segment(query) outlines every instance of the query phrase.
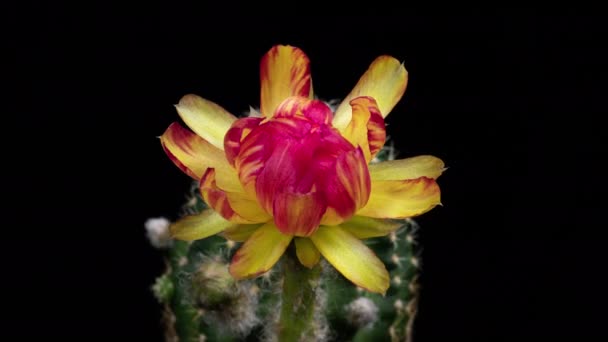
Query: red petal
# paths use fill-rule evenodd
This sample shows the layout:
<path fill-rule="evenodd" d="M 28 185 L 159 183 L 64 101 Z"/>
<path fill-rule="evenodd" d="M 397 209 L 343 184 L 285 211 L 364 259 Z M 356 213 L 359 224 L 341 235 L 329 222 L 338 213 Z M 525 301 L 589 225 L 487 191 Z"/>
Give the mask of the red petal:
<path fill-rule="evenodd" d="M 322 220 L 322 224 L 327 225 L 335 225 L 350 218 L 357 210 L 365 205 L 369 199 L 370 189 L 370 178 L 364 156 L 361 148 L 341 154 L 337 159 L 334 170 L 326 175 L 323 185 L 324 191 L 327 197 L 328 210 Z"/>
<path fill-rule="evenodd" d="M 384 119 L 379 111 L 380 110 L 374 110 L 370 108 L 371 115 L 367 124 L 368 134 L 368 140 L 371 158 L 374 158 L 377 153 L 381 150 L 385 143 L 386 139 L 386 127 Z"/>
<path fill-rule="evenodd" d="M 200 191 L 206 203 L 223 217 L 227 220 L 235 222 L 241 222 L 244 220 L 238 216 L 231 207 L 229 203 L 225 192 L 217 187 L 215 177 L 215 169 L 211 168 L 208 168 L 200 180 Z"/>
<path fill-rule="evenodd" d="M 320 193 L 314 192 L 303 194 L 285 192 L 274 195 L 273 207 L 274 221 L 279 230 L 285 234 L 290 234 L 298 236 L 308 236 L 315 232 L 326 209 L 325 201 Z"/>
<path fill-rule="evenodd" d="M 286 99 L 280 104 L 275 112 L 274 118 L 284 117 L 283 118 L 297 117 L 306 118 L 315 123 L 322 125 L 328 125 L 331 121 L 333 115 L 328 105 L 323 102 L 318 100 L 314 100 L 299 96 L 293 96 Z"/>
<path fill-rule="evenodd" d="M 262 120 L 262 118 L 248 117 L 239 119 L 233 123 L 231 127 L 226 134 L 224 140 L 224 149 L 226 157 L 229 163 L 234 167 L 234 162 L 236 157 L 240 151 L 241 147 L 241 142 L 251 131 L 253 129 L 259 125 Z"/>
<path fill-rule="evenodd" d="M 371 186 L 369 171 L 361 148 L 357 148 L 357 149 L 342 155 L 338 158 L 336 165 L 336 171 L 338 179 L 350 197 L 354 202 L 357 210 L 365 205 L 369 199 Z"/>

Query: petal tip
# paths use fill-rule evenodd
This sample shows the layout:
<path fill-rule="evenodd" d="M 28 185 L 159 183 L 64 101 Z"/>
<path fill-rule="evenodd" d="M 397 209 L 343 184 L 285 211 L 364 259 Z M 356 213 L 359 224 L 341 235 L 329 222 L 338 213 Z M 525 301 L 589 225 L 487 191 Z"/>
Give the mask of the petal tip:
<path fill-rule="evenodd" d="M 340 130 L 344 128 L 348 123 L 351 117 L 351 110 L 347 103 L 354 97 L 361 95 L 370 95 L 377 101 L 382 117 L 386 117 L 400 100 L 405 92 L 408 80 L 408 74 L 403 63 L 391 56 L 387 55 L 381 55 L 372 62 L 355 87 L 344 100 L 337 109 L 334 116 L 333 125 Z"/>
<path fill-rule="evenodd" d="M 235 253 L 235 256 L 232 261 L 229 267 L 229 272 L 232 277 L 237 280 L 241 280 L 253 278 L 257 277 L 267 272 L 269 270 L 259 270 L 251 272 L 243 272 L 239 270 L 234 267 L 233 266 L 238 259 Z"/>
<path fill-rule="evenodd" d="M 387 291 L 390 286 L 390 279 L 389 274 L 385 267 L 384 268 L 384 273 L 385 273 L 381 278 L 376 284 L 373 284 L 376 286 L 366 286 L 365 284 L 361 283 L 355 283 L 357 286 L 367 291 L 385 296 L 385 295 Z"/>
<path fill-rule="evenodd" d="M 293 95 L 297 95 L 312 98 L 312 82 L 310 74 L 310 63 L 309 59 L 303 51 L 296 47 L 288 45 L 274 45 L 263 57 L 260 64 L 261 89 L 260 108 L 262 116 L 272 117 L 277 106 L 286 98 Z"/>
<path fill-rule="evenodd" d="M 184 241 L 191 241 L 203 239 L 221 232 L 234 226 L 234 224 L 226 220 L 213 210 L 211 209 L 206 209 L 198 214 L 186 216 L 183 217 L 169 226 L 169 231 L 171 238 Z"/>
<path fill-rule="evenodd" d="M 201 98 L 198 95 L 190 93 L 187 94 L 182 96 L 179 101 L 177 105 L 178 106 L 183 106 L 194 101 Z"/>
<path fill-rule="evenodd" d="M 309 238 L 295 238 L 294 242 L 296 250 L 296 255 L 301 264 L 307 268 L 311 269 L 317 265 L 320 260 L 320 253 Z"/>
<path fill-rule="evenodd" d="M 409 73 L 405 67 L 405 60 L 401 61 L 394 57 L 390 55 L 381 55 L 374 60 L 372 64 L 379 62 L 384 63 L 391 65 L 392 65 L 401 71 L 405 72 L 406 76 Z"/>

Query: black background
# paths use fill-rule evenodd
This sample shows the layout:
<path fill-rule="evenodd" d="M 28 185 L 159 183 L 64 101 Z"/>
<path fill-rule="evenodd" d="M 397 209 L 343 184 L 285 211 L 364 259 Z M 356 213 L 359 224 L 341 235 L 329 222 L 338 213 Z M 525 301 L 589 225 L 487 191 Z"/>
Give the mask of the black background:
<path fill-rule="evenodd" d="M 465 11 L 446 14 L 380 9 L 361 10 L 358 16 L 339 16 L 318 10 L 315 15 L 287 13 L 256 15 L 238 7 L 226 10 L 192 7 L 165 8 L 150 4 L 133 7 L 34 5 L 8 21 L 14 29 L 8 55 L 15 64 L 16 77 L 8 93 L 5 154 L 6 194 L 10 200 L 6 230 L 3 285 L 9 302 L 4 323 L 17 328 L 14 333 L 91 340 L 108 337 L 160 342 L 160 308 L 148 288 L 163 268 L 161 254 L 148 245 L 142 224 L 149 217 L 165 216 L 174 219 L 191 182 L 165 157 L 157 138 L 178 116 L 173 106 L 185 93 L 196 93 L 239 115 L 259 103 L 259 60 L 275 43 L 300 46 L 311 59 L 315 93 L 325 99 L 344 97 L 376 56 L 388 53 L 405 62 L 410 78 L 405 96 L 387 119 L 388 131 L 403 157 L 429 153 L 442 158 L 450 169 L 440 178 L 443 205 L 419 218 L 422 253 L 422 292 L 415 341 L 514 341 L 570 337 L 586 341 L 608 336 L 600 327 L 605 317 L 604 245 L 602 217 L 602 136 L 605 126 L 601 124 L 604 65 L 606 59 L 605 30 L 599 19 L 588 14 L 550 14 L 527 10 Z"/>

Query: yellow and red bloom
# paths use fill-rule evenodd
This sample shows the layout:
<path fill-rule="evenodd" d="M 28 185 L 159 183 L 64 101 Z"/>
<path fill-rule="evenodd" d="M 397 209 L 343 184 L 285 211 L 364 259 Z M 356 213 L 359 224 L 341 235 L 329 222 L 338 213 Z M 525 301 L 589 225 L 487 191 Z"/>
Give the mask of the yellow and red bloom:
<path fill-rule="evenodd" d="M 320 259 L 321 255 L 348 279 L 357 285 L 373 292 L 384 293 L 389 285 L 389 276 L 383 264 L 360 239 L 386 235 L 400 226 L 390 219 L 412 217 L 426 212 L 440 203 L 440 190 L 435 180 L 444 170 L 444 163 L 436 157 L 426 156 L 369 164 L 385 143 L 386 136 L 384 119 L 404 94 L 407 82 L 407 72 L 401 63 L 389 56 L 378 56 L 334 114 L 325 103 L 314 99 L 308 58 L 300 49 L 289 46 L 274 46 L 263 58 L 261 64 L 261 117 L 236 118 L 218 105 L 194 95 L 185 95 L 176 107 L 180 116 L 193 132 L 176 123 L 171 124 L 161 137 L 162 146 L 170 158 L 180 169 L 200 183 L 200 192 L 210 208 L 197 215 L 185 217 L 170 227 L 175 238 L 189 240 L 201 239 L 219 233 L 229 239 L 244 243 L 235 254 L 230 266 L 230 272 L 236 279 L 254 277 L 268 271 L 278 260 L 293 239 L 298 258 L 304 266 L 313 267 Z"/>

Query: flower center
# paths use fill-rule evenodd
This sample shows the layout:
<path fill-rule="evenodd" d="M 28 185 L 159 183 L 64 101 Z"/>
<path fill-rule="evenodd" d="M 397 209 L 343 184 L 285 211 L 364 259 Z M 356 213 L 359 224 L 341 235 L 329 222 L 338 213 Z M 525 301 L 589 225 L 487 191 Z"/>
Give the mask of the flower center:
<path fill-rule="evenodd" d="M 252 120 L 248 117 L 250 123 L 243 122 L 243 126 L 249 126 L 238 132 L 241 139 L 238 151 L 227 151 L 227 157 L 234 153 L 234 163 L 244 188 L 257 198 L 261 206 L 274 217 L 275 224 L 282 233 L 300 236 L 310 236 L 321 224 L 336 225 L 349 218 L 366 203 L 369 197 L 370 185 L 369 172 L 361 149 L 355 147 L 330 125 L 331 111 L 323 102 L 301 98 L 290 98 L 279 107 L 272 118 Z"/>

